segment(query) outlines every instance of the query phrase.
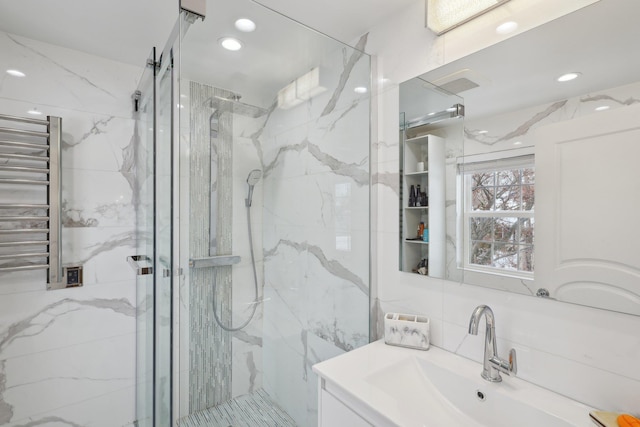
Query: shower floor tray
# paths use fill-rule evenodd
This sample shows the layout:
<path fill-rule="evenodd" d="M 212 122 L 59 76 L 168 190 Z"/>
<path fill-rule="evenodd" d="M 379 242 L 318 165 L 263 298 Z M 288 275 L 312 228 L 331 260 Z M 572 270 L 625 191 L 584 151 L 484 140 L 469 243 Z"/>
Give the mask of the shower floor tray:
<path fill-rule="evenodd" d="M 237 397 L 217 406 L 195 413 L 183 418 L 178 421 L 179 427 L 296 427 L 295 423 L 291 417 L 274 402 L 264 390 L 260 389 L 253 393 Z"/>

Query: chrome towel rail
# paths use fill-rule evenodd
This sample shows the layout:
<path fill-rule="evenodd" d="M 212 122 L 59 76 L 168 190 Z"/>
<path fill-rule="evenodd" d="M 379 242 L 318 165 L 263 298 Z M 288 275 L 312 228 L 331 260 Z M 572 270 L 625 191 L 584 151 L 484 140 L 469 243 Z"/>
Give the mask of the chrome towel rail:
<path fill-rule="evenodd" d="M 50 217 L 46 216 L 0 216 L 0 221 L 48 221 Z"/>
<path fill-rule="evenodd" d="M 49 209 L 50 206 L 47 204 L 0 204 L 0 209 Z"/>
<path fill-rule="evenodd" d="M 36 149 L 47 150 L 50 148 L 45 144 L 28 142 L 8 140 L 0 140 L 0 146 L 4 146 L 9 147 L 23 149 Z"/>
<path fill-rule="evenodd" d="M 16 196 L 12 192 L 21 185 L 32 186 L 46 186 L 46 200 L 37 200 L 15 203 L 0 203 L 0 272 L 10 272 L 40 269 L 46 269 L 48 288 L 58 288 L 67 286 L 62 284 L 61 245 L 60 235 L 61 227 L 61 188 L 60 184 L 61 168 L 60 160 L 61 146 L 61 118 L 50 116 L 45 120 L 0 114 L 0 200 L 9 200 L 2 193 Z M 35 198 L 42 193 L 33 193 Z"/>
<path fill-rule="evenodd" d="M 10 234 L 29 233 L 49 233 L 51 229 L 45 228 L 47 229 L 41 228 L 32 228 L 30 229 L 2 229 L 0 230 L 0 234 Z"/>
<path fill-rule="evenodd" d="M 48 126 L 49 124 L 49 120 L 31 118 L 15 116 L 10 115 L 0 114 L 0 120 L 4 120 L 9 121 L 25 123 L 40 125 Z"/>
<path fill-rule="evenodd" d="M 15 159 L 22 160 L 43 161 L 48 161 L 50 157 L 46 156 L 30 155 L 22 154 L 4 153 L 0 153 L 0 158 Z"/>

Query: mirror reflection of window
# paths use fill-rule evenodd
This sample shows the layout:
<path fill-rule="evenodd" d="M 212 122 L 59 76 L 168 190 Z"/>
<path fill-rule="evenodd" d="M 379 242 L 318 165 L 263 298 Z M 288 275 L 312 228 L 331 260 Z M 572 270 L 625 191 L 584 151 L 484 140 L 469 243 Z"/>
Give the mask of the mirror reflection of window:
<path fill-rule="evenodd" d="M 488 273 L 504 274 L 532 278 L 534 270 L 534 236 L 535 176 L 534 159 L 532 155 L 494 160 L 465 162 L 461 168 L 464 184 L 464 208 L 463 212 L 464 234 L 467 239 L 463 265 L 465 269 Z"/>

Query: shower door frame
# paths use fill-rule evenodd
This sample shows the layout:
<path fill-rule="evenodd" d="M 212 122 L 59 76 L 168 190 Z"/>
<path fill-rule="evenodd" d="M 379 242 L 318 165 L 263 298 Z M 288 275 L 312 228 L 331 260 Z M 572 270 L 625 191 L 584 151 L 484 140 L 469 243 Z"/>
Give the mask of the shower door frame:
<path fill-rule="evenodd" d="M 178 20 L 164 50 L 158 58 L 155 47 L 146 65 L 153 73 L 143 72 L 140 88 L 153 89 L 150 102 L 153 109 L 152 129 L 153 141 L 140 141 L 139 150 L 144 150 L 150 157 L 145 167 L 137 178 L 151 180 L 153 184 L 148 187 L 140 186 L 139 209 L 144 210 L 143 215 L 151 215 L 153 219 L 137 225 L 138 248 L 152 267 L 137 275 L 138 298 L 137 317 L 139 325 L 137 329 L 137 342 L 136 363 L 139 377 L 136 387 L 136 427 L 166 427 L 175 426 L 177 391 L 174 386 L 175 370 L 175 323 L 178 318 L 177 289 L 181 274 L 179 266 L 179 133 L 177 100 L 179 100 L 178 69 L 180 24 Z M 140 375 L 141 370 L 152 378 L 146 378 L 145 374 Z M 152 85 L 147 82 L 149 78 L 153 79 Z M 136 163 L 142 159 L 138 155 Z"/>

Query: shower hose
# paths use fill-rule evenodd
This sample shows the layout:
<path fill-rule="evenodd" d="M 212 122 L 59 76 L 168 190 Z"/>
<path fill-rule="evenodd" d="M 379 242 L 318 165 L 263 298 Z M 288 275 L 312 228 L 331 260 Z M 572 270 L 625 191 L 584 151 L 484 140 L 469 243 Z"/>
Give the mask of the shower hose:
<path fill-rule="evenodd" d="M 251 313 L 248 319 L 238 327 L 227 326 L 223 324 L 218 315 L 216 305 L 216 282 L 214 279 L 213 300 L 213 312 L 216 323 L 224 330 L 230 332 L 238 331 L 246 327 L 252 320 L 255 314 L 259 303 L 258 296 L 258 284 L 253 241 L 252 234 L 251 217 L 250 212 L 252 207 L 248 203 L 246 207 L 248 231 L 252 268 L 253 266 L 254 290 L 254 299 L 252 303 Z"/>

